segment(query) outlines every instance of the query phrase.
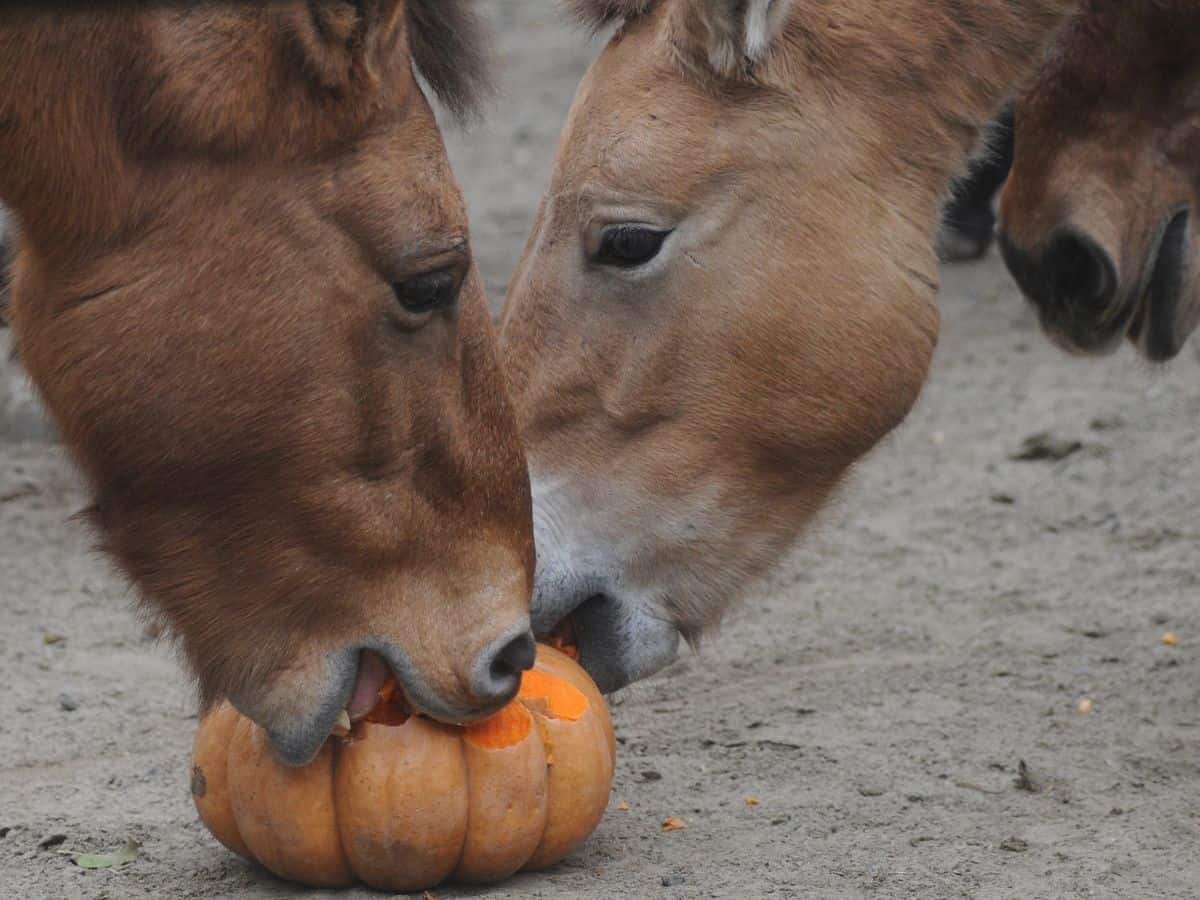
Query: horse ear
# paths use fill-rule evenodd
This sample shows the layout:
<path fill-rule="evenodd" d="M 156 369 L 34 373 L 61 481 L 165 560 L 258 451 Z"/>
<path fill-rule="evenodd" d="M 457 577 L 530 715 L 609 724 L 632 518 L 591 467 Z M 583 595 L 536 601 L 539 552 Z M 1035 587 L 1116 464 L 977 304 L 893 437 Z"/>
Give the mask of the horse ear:
<path fill-rule="evenodd" d="M 378 60 L 381 49 L 390 49 L 403 29 L 404 0 L 304 0 L 291 6 L 289 18 L 290 30 L 307 69 L 323 86 L 336 89 L 348 87 L 357 71 L 364 67 L 370 73 Z"/>
<path fill-rule="evenodd" d="M 485 47 L 485 32 L 470 0 L 301 0 L 292 9 L 292 31 L 307 69 L 324 86 L 335 89 L 348 87 L 358 72 L 375 79 L 399 55 L 398 42 L 406 36 L 412 64 L 447 108 L 462 120 L 470 116 L 490 90 L 489 62 Z"/>
<path fill-rule="evenodd" d="M 720 78 L 734 78 L 750 74 L 768 55 L 783 33 L 789 17 L 795 5 L 795 0 L 681 0 L 678 12 L 677 42 L 688 56 L 704 65 Z"/>

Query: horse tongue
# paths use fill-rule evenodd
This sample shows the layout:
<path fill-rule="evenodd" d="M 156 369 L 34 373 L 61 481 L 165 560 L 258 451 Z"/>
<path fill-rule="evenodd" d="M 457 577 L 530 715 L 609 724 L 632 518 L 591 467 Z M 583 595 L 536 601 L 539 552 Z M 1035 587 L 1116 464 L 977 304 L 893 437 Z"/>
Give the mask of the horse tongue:
<path fill-rule="evenodd" d="M 390 668 L 384 660 L 372 651 L 364 650 L 360 655 L 359 667 L 355 683 L 347 707 L 351 721 L 357 721 L 367 716 L 380 700 L 380 692 L 390 675 Z"/>

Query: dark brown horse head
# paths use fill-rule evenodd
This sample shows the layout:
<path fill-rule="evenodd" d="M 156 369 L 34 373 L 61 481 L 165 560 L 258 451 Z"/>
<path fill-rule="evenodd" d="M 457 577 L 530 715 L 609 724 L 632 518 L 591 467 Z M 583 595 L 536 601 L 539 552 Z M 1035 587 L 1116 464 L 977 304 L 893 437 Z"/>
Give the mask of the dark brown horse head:
<path fill-rule="evenodd" d="M 17 216 L 23 237 L 14 272 L 12 319 L 22 358 L 90 483 L 102 542 L 140 587 L 150 608 L 179 637 L 206 701 L 224 695 L 270 731 L 283 759 L 300 763 L 311 757 L 344 707 L 363 714 L 390 666 L 416 707 L 444 720 L 465 720 L 492 710 L 510 698 L 533 652 L 528 615 L 533 560 L 527 476 L 511 412 L 503 394 L 481 281 L 473 264 L 464 209 L 434 118 L 413 73 L 416 67 L 453 107 L 468 105 L 478 84 L 479 61 L 465 4 L 443 0 L 299 0 L 278 3 L 130 4 L 94 12 L 83 4 L 54 12 L 7 9 L 0 25 L 0 196 Z"/>
<path fill-rule="evenodd" d="M 1001 203 L 1001 246 L 1010 269 L 1039 312 L 1046 332 L 1066 349 L 1104 353 L 1128 337 L 1148 359 L 1165 360 L 1175 356 L 1200 319 L 1200 252 L 1194 220 L 1200 188 L 1200 7 L 1184 0 L 1140 0 L 1117 3 L 1091 0 L 1068 29 L 1017 106 L 1014 164 Z"/>
<path fill-rule="evenodd" d="M 936 262 L 931 241 L 947 182 L 971 151 L 977 130 L 1031 66 L 1069 4 L 1050 0 L 906 0 L 886 5 L 869 0 L 578 0 L 573 4 L 594 20 L 626 20 L 582 81 L 562 138 L 551 182 L 507 299 L 500 340 L 533 476 L 538 565 L 534 602 L 534 629 L 553 629 L 565 615 L 576 625 L 583 663 L 606 690 L 650 674 L 672 659 L 681 636 L 695 638 L 790 548 L 854 463 L 905 417 L 925 381 L 937 336 Z"/>

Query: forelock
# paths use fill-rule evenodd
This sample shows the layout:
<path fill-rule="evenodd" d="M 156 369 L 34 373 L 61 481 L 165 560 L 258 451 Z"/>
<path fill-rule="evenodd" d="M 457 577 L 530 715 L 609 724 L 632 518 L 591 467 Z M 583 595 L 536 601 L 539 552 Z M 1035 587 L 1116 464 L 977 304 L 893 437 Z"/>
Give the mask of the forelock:
<path fill-rule="evenodd" d="M 442 104 L 461 120 L 467 118 L 477 111 L 482 101 L 491 91 L 490 62 L 486 47 L 486 31 L 470 0 L 408 0 L 406 7 L 409 26 L 410 51 L 415 67 Z"/>

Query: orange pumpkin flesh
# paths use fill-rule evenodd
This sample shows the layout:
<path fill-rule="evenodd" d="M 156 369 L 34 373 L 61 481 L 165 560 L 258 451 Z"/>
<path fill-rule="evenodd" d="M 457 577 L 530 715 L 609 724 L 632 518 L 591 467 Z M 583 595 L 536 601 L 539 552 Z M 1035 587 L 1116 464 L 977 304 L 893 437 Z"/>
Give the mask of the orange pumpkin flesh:
<path fill-rule="evenodd" d="M 485 749 L 501 749 L 520 743 L 533 730 L 533 721 L 531 715 L 522 703 L 511 703 L 484 722 L 466 727 L 464 731 L 464 740 L 474 746 Z"/>
<path fill-rule="evenodd" d="M 448 878 L 468 882 L 495 882 L 521 870 L 544 868 L 562 859 L 592 834 L 607 805 L 615 759 L 615 742 L 608 710 L 594 684 L 572 659 L 556 649 L 539 644 L 535 668 L 524 674 L 518 698 L 491 718 L 462 729 L 410 714 L 393 682 L 385 685 L 376 708 L 343 739 L 330 738 L 313 764 L 299 769 L 284 767 L 271 755 L 264 732 L 225 703 L 204 718 L 197 732 L 193 754 L 193 795 L 200 817 L 219 842 L 245 858 L 258 861 L 280 877 L 314 886 L 337 887 L 360 881 L 385 891 L 422 891 Z"/>

